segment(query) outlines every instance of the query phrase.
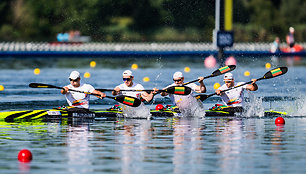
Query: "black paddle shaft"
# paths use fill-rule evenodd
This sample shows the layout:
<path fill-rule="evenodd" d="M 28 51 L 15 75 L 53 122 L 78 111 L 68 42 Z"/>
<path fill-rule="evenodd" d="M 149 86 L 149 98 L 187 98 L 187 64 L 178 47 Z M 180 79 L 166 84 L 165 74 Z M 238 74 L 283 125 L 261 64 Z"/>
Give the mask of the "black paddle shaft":
<path fill-rule="evenodd" d="M 257 79 L 257 81 L 261 81 L 260 80 L 273 78 L 284 74 L 287 73 L 288 69 L 287 67 L 278 67 L 280 68 L 276 68 L 267 72 L 263 77 Z M 202 94 L 195 96 L 196 98 L 201 100 L 202 101 L 203 101 L 212 96 L 217 94 L 216 91 L 215 93 L 207 95 L 203 94 Z M 245 83 L 244 83 L 240 85 L 235 86 L 231 88 L 225 89 L 227 90 L 223 90 L 220 92 L 225 92 L 248 84 L 250 84 L 254 81 L 250 81 Z"/>
<path fill-rule="evenodd" d="M 133 107 L 137 107 L 141 104 L 141 100 L 140 100 L 137 98 L 125 96 L 122 95 L 122 96 L 113 97 L 109 96 L 104 96 L 107 98 L 113 99 L 119 102 Z M 39 83 L 31 83 L 30 82 L 29 87 L 34 88 L 49 88 L 64 89 L 64 88 L 52 85 Z M 88 92 L 80 91 L 72 89 L 69 89 L 69 91 L 80 92 L 78 93 L 83 93 L 91 95 L 100 96 L 99 94 L 92 93 Z"/>
<path fill-rule="evenodd" d="M 235 69 L 236 67 L 236 65 L 230 65 L 222 67 L 217 70 L 214 71 L 211 75 L 204 77 L 204 79 L 208 79 L 209 78 L 218 76 L 231 71 Z M 184 83 L 183 85 L 185 85 L 196 82 L 200 79 L 197 79 L 192 81 Z"/>
<path fill-rule="evenodd" d="M 166 92 L 171 94 L 182 95 L 189 95 L 191 93 L 192 89 L 190 87 L 186 86 L 171 86 L 169 87 L 164 90 L 158 90 L 158 93 L 162 92 Z M 126 91 L 137 92 L 142 91 L 151 92 L 155 90 L 143 90 L 131 89 L 123 90 L 125 89 L 119 91 Z M 114 91 L 114 89 L 97 89 L 95 90 L 104 91 Z"/>

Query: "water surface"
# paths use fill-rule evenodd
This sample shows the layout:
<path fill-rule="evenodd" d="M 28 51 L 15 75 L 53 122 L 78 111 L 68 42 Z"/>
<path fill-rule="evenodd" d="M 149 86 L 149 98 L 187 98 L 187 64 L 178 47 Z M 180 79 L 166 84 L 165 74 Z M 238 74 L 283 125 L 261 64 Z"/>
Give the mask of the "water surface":
<path fill-rule="evenodd" d="M 305 128 L 306 124 L 305 113 L 305 58 L 251 58 L 239 57 L 236 70 L 232 72 L 238 81 L 248 81 L 252 78 L 258 78 L 262 76 L 269 70 L 264 67 L 267 62 L 271 63 L 272 67 L 285 66 L 290 67 L 288 73 L 279 77 L 258 82 L 259 90 L 251 93 L 246 92 L 248 105 L 257 113 L 270 109 L 288 112 L 292 116 L 300 117 L 285 117 L 286 124 L 282 126 L 276 126 L 273 118 L 239 118 L 176 118 L 151 120 L 131 119 L 119 119 L 115 121 L 69 122 L 65 120 L 58 122 L 28 122 L 14 123 L 0 122 L 0 173 L 41 173 L 47 171 L 51 173 L 244 173 L 306 173 L 304 165 L 306 161 L 305 149 L 306 145 Z M 51 108 L 67 104 L 65 98 L 55 89 L 35 89 L 27 87 L 30 82 L 45 83 L 60 86 L 67 85 L 69 73 L 73 70 L 78 70 L 82 73 L 91 72 L 91 78 L 82 78 L 83 82 L 89 83 L 98 88 L 113 88 L 122 82 L 121 73 L 135 62 L 139 67 L 134 73 L 136 82 L 142 83 L 145 88 L 150 89 L 154 87 L 163 88 L 172 82 L 172 74 L 176 71 L 183 71 L 187 65 L 192 70 L 184 75 L 187 82 L 193 80 L 200 76 L 206 76 L 212 73 L 215 69 L 208 69 L 203 66 L 203 58 L 192 58 L 184 57 L 175 59 L 153 58 L 136 59 L 132 58 L 34 58 L 11 58 L 1 59 L 0 84 L 4 86 L 5 90 L 0 92 L 0 111 Z M 102 109 L 110 107 L 116 103 L 110 99 L 101 100 L 91 97 L 91 109 Z M 17 159 L 18 152 L 25 147 L 33 152 L 33 161 L 29 163 L 19 163 Z M 204 81 L 208 89 L 207 94 L 214 93 L 213 86 L 215 82 L 222 83 L 222 76 L 208 79 Z M 154 108 L 157 103 L 169 104 L 169 100 L 158 95 L 153 103 L 147 104 L 147 107 Z M 203 103 L 206 109 L 222 101 L 217 97 L 211 97 Z M 88 63 L 94 59 L 97 63 L 96 67 L 91 69 Z M 33 75 L 34 68 L 40 68 L 41 74 Z M 143 77 L 150 77 L 150 82 L 142 82 Z M 246 70 L 252 74 L 247 77 L 243 75 Z"/>

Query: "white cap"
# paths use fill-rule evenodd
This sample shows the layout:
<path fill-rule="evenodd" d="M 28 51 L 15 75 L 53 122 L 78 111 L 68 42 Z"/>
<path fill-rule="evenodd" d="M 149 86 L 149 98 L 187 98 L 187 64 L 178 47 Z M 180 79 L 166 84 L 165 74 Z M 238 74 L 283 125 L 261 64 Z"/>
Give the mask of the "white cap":
<path fill-rule="evenodd" d="M 224 81 L 226 79 L 231 80 L 235 79 L 233 78 L 233 74 L 231 73 L 226 73 L 224 76 Z"/>
<path fill-rule="evenodd" d="M 80 73 L 77 71 L 72 71 L 70 74 L 69 79 L 76 80 L 78 78 L 80 78 Z"/>
<path fill-rule="evenodd" d="M 184 77 L 182 73 L 183 72 L 178 72 L 180 71 L 176 72 L 173 74 L 173 79 L 180 78 Z"/>
<path fill-rule="evenodd" d="M 122 75 L 125 76 L 133 76 L 132 71 L 128 70 L 125 70 Z"/>

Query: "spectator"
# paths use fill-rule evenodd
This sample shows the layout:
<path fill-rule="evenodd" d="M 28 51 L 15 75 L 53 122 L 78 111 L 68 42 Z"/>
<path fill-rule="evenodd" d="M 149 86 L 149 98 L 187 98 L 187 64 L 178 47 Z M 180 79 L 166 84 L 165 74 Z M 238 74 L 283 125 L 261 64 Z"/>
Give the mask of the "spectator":
<path fill-rule="evenodd" d="M 295 28 L 291 27 L 289 29 L 289 33 L 286 37 L 286 41 L 288 46 L 291 48 L 293 48 L 295 44 L 294 35 L 295 30 L 293 29 Z"/>
<path fill-rule="evenodd" d="M 273 43 L 272 43 L 270 51 L 273 53 L 281 51 L 280 50 L 280 41 L 279 37 L 276 37 Z"/>

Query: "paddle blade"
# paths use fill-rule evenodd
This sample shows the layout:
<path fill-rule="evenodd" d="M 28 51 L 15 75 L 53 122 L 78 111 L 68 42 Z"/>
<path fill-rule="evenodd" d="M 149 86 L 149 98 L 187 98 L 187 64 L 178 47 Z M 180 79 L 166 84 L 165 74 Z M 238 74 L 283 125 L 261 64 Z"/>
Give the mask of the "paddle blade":
<path fill-rule="evenodd" d="M 195 98 L 200 100 L 203 101 L 207 99 L 209 96 L 210 98 L 210 95 L 200 94 L 198 95 L 196 95 Z"/>
<path fill-rule="evenodd" d="M 186 86 L 172 86 L 170 87 L 166 89 L 165 88 L 165 92 L 172 94 L 181 95 L 189 95 L 191 92 L 191 88 Z"/>
<path fill-rule="evenodd" d="M 34 88 L 56 88 L 61 89 L 63 88 L 52 85 L 45 84 L 39 83 L 31 83 L 30 82 L 29 87 Z"/>
<path fill-rule="evenodd" d="M 134 107 L 138 107 L 141 103 L 141 100 L 134 97 L 127 96 L 121 95 L 114 98 L 114 100 L 115 100 L 126 105 Z"/>
<path fill-rule="evenodd" d="M 278 67 L 280 68 L 276 68 L 272 70 L 271 70 L 264 75 L 263 78 L 264 79 L 268 79 L 276 77 L 284 74 L 287 73 L 288 69 L 287 67 Z"/>
<path fill-rule="evenodd" d="M 222 74 L 229 72 L 235 69 L 236 67 L 236 65 L 227 65 L 229 66 L 225 66 L 220 68 L 212 73 L 212 77 L 221 75 Z"/>

